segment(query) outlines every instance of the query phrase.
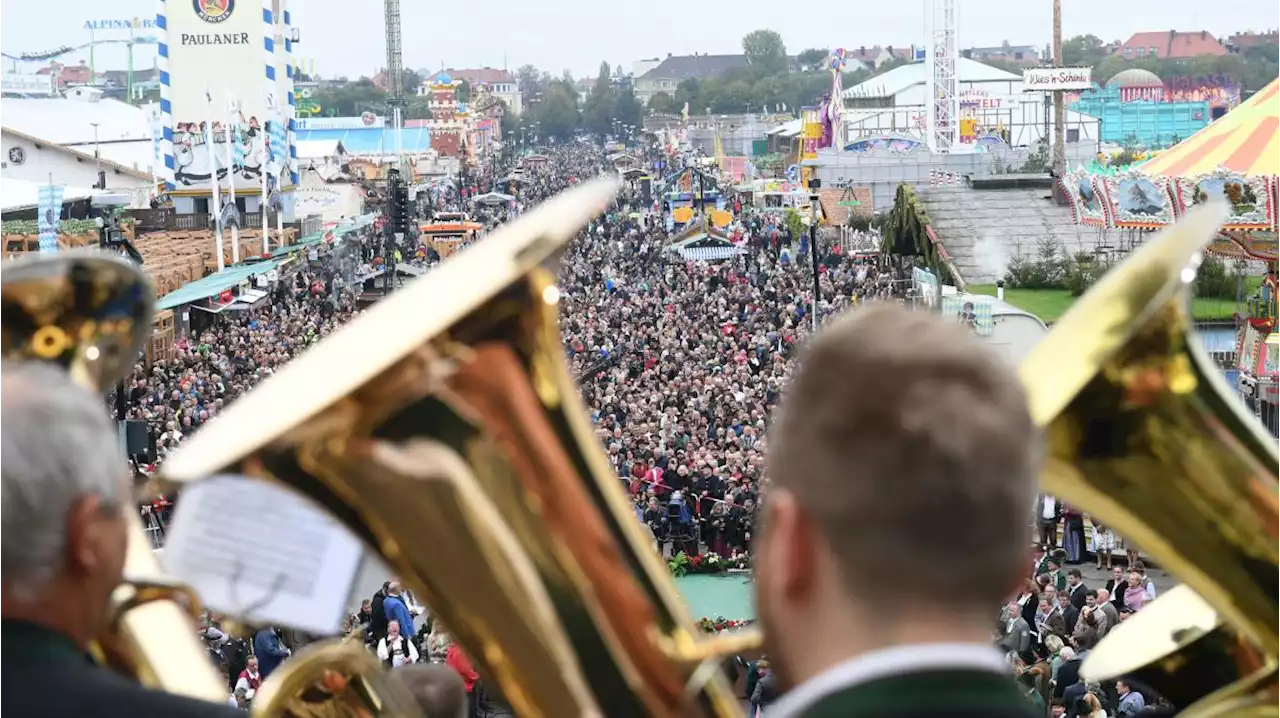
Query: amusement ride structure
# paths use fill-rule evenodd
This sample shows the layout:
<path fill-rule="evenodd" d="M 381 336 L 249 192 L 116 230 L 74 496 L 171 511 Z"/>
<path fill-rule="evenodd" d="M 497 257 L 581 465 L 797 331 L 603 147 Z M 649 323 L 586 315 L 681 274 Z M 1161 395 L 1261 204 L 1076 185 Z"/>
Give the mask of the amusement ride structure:
<path fill-rule="evenodd" d="M 1077 223 L 1108 232 L 1118 231 L 1134 235 L 1139 243 L 1144 234 L 1171 223 L 1211 197 L 1225 197 L 1232 211 L 1207 253 L 1242 267 L 1261 268 L 1261 285 L 1254 296 L 1237 296 L 1243 303 L 1237 316 L 1236 367 L 1239 372 L 1239 389 L 1256 413 L 1274 430 L 1277 423 L 1277 234 L 1280 211 L 1280 133 L 1276 133 L 1279 79 L 1199 132 L 1144 162 L 1121 169 L 1082 167 L 1066 174 L 1061 181 Z"/>
<path fill-rule="evenodd" d="M 45 52 L 32 52 L 15 55 L 0 53 L 2 57 L 14 63 L 45 63 L 63 56 L 83 50 L 89 50 L 89 65 L 91 84 L 96 77 L 93 48 L 104 45 L 125 45 L 127 49 L 126 96 L 130 102 L 133 98 L 134 74 L 133 49 L 135 45 L 158 45 L 158 40 L 155 36 L 130 34 L 128 38 L 93 39 L 88 43 L 72 46 L 62 46 Z"/>

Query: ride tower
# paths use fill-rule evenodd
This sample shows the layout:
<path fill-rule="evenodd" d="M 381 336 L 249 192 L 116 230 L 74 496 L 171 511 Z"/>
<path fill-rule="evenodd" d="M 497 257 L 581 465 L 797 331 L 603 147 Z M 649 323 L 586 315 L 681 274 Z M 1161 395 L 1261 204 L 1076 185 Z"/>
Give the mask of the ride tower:
<path fill-rule="evenodd" d="M 925 0 L 925 39 L 927 126 L 927 145 L 934 153 L 949 153 L 959 145 L 959 106 L 957 8 L 958 0 Z"/>

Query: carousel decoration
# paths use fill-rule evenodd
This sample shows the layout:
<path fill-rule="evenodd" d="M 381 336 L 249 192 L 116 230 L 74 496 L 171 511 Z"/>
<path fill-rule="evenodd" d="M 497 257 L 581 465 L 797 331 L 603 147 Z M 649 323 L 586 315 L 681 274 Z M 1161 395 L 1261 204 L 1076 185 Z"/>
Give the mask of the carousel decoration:
<path fill-rule="evenodd" d="M 1073 171 L 1066 173 L 1060 180 L 1062 191 L 1069 200 L 1074 221 L 1078 224 L 1096 227 L 1107 227 L 1107 218 L 1096 176 L 1083 166 Z"/>
<path fill-rule="evenodd" d="M 1132 167 L 1115 175 L 1095 177 L 1095 186 L 1101 187 L 1109 226 L 1122 229 L 1153 229 L 1170 224 L 1175 220 L 1169 190 L 1170 182 L 1166 177 L 1149 175 L 1140 168 Z"/>

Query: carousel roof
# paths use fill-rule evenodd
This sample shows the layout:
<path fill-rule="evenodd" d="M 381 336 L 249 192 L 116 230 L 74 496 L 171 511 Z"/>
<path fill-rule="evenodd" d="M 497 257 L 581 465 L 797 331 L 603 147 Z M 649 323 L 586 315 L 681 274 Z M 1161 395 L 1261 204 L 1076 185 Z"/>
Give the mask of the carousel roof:
<path fill-rule="evenodd" d="M 1107 87 L 1119 88 L 1126 87 L 1158 87 L 1163 86 L 1162 80 L 1153 72 L 1139 68 L 1132 68 L 1121 71 L 1107 81 Z"/>
<path fill-rule="evenodd" d="M 1275 80 L 1244 103 L 1190 137 L 1141 165 L 1141 170 L 1147 174 L 1174 177 L 1206 174 L 1220 167 L 1248 176 L 1275 176 L 1280 173 L 1280 106 L 1277 102 L 1277 95 L 1280 91 L 1280 80 Z"/>

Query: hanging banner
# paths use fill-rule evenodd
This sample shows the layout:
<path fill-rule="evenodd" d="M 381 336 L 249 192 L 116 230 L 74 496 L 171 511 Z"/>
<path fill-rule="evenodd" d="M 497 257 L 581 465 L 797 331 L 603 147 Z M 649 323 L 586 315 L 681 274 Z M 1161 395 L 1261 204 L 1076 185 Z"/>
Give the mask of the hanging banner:
<path fill-rule="evenodd" d="M 164 118 L 172 133 L 172 163 L 176 190 L 210 190 L 214 174 L 224 182 L 231 169 L 221 166 L 230 140 L 244 145 L 230 154 L 246 157 L 244 164 L 233 168 L 237 192 L 258 192 L 271 102 L 283 107 L 287 98 L 278 95 L 277 72 L 286 73 L 275 45 L 276 21 L 262 3 L 245 0 L 164 0 L 163 9 L 162 64 L 169 65 L 161 77 Z M 238 102 L 244 133 L 229 133 L 223 112 L 218 112 L 209 127 L 206 90 L 215 108 L 224 108 L 229 101 Z M 210 156 L 218 158 L 218 167 L 211 166 Z M 212 154 L 205 145 L 215 143 Z"/>
<path fill-rule="evenodd" d="M 39 187 L 38 198 L 38 216 L 39 244 L 41 254 L 52 254 L 58 251 L 57 239 L 59 222 L 65 185 L 44 185 Z"/>

